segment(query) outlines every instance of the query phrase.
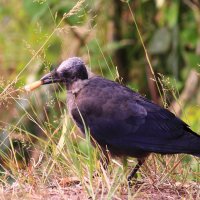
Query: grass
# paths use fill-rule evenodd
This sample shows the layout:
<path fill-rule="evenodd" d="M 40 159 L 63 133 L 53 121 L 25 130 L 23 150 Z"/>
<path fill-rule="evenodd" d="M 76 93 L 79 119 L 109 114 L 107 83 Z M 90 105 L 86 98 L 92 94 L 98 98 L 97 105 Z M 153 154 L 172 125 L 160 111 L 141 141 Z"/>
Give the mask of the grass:
<path fill-rule="evenodd" d="M 107 170 L 104 169 L 100 161 L 102 155 L 98 146 L 94 149 L 91 145 L 89 130 L 86 130 L 86 138 L 81 136 L 71 120 L 65 109 L 66 103 L 58 100 L 64 89 L 59 87 L 53 87 L 52 92 L 55 97 L 50 97 L 52 101 L 47 98 L 46 101 L 51 102 L 45 105 L 45 101 L 40 100 L 41 93 L 49 94 L 46 89 L 41 89 L 30 95 L 27 99 L 18 97 L 16 98 L 9 94 L 24 113 L 16 124 L 9 124 L 8 135 L 10 146 L 9 150 L 5 152 L 1 151 L 1 157 L 3 161 L 1 176 L 1 194 L 7 199 L 15 199 L 44 198 L 54 196 L 61 198 L 69 198 L 76 190 L 75 195 L 79 195 L 83 198 L 100 199 L 134 199 L 147 197 L 152 198 L 154 194 L 159 197 L 166 196 L 180 198 L 185 196 L 190 199 L 194 198 L 199 196 L 199 184 L 200 178 L 199 174 L 200 168 L 198 160 L 194 157 L 185 155 L 161 156 L 152 154 L 148 159 L 138 174 L 137 182 L 133 183 L 133 188 L 129 189 L 126 179 L 128 174 L 135 165 L 137 160 L 128 157 L 127 167 L 117 158 L 112 158 Z M 43 137 L 34 135 L 21 125 L 23 118 L 27 118 L 39 127 L 40 132 Z M 27 145 L 31 147 L 29 153 L 35 156 L 28 165 L 24 155 L 27 150 Z M 13 140 L 19 140 L 21 146 L 13 146 Z M 41 111 L 43 107 L 43 117 L 41 117 Z M 164 80 L 162 87 L 165 88 Z M 25 101 L 27 106 L 23 107 Z"/>
<path fill-rule="evenodd" d="M 136 160 L 132 158 L 127 158 L 127 165 L 123 165 L 123 162 L 116 158 L 112 158 L 107 170 L 105 170 L 100 160 L 102 154 L 98 145 L 92 148 L 89 130 L 85 127 L 87 133 L 85 138 L 82 137 L 67 113 L 65 100 L 60 100 L 65 92 L 60 86 L 52 86 L 50 90 L 50 97 L 46 88 L 35 92 L 28 97 L 27 95 L 16 96 L 15 93 L 19 92 L 23 93 L 21 89 L 15 89 L 15 84 L 24 71 L 39 54 L 62 23 L 65 18 L 77 13 L 81 5 L 85 1 L 79 1 L 73 9 L 68 14 L 64 14 L 62 19 L 41 47 L 17 76 L 14 81 L 6 85 L 0 84 L 1 90 L 0 101 L 5 108 L 5 104 L 10 100 L 14 102 L 22 112 L 16 123 L 11 123 L 1 122 L 2 126 L 6 126 L 6 137 L 2 140 L 0 146 L 6 141 L 9 148 L 0 151 L 1 159 L 1 184 L 0 191 L 1 199 L 50 199 L 53 197 L 63 199 L 71 199 L 76 196 L 80 196 L 81 199 L 129 199 L 156 198 L 160 199 L 164 197 L 178 199 L 191 199 L 200 197 L 200 190 L 199 186 L 200 178 L 200 166 L 199 161 L 195 157 L 184 155 L 163 156 L 152 154 L 141 169 L 136 180 L 131 189 L 128 188 L 127 175 L 136 164 Z M 173 89 L 162 80 L 161 83 L 163 92 L 166 88 L 177 97 L 177 90 Z M 139 30 L 137 29 L 149 63 L 152 73 L 154 74 L 150 61 Z M 107 62 L 106 58 L 97 40 L 96 41 L 103 59 Z M 27 122 L 32 127 L 33 125 L 37 127 L 33 131 L 26 127 Z M 116 77 L 117 71 L 113 72 L 108 66 L 108 70 L 112 73 L 112 77 Z M 166 102 L 167 94 L 164 92 L 162 96 L 164 102 Z M 134 24 L 137 24 L 133 15 Z M 32 159 L 28 162 L 30 154 Z"/>

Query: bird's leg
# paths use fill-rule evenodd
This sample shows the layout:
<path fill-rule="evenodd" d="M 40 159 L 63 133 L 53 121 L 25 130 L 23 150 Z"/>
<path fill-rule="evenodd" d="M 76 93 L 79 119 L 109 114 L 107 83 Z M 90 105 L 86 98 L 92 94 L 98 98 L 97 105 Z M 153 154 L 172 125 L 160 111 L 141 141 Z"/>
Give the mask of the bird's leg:
<path fill-rule="evenodd" d="M 105 170 L 106 170 L 110 161 L 109 152 L 107 148 L 108 147 L 103 147 L 98 144 L 95 139 L 91 137 L 91 142 L 93 146 L 98 148 L 100 151 L 101 152 L 100 157 L 100 162 Z"/>
<path fill-rule="evenodd" d="M 102 148 L 102 154 L 100 159 L 100 163 L 101 162 L 104 169 L 106 170 L 108 167 L 108 165 L 110 161 L 109 153 L 106 149 Z"/>
<path fill-rule="evenodd" d="M 128 179 L 129 188 L 131 185 L 131 180 L 135 175 L 136 173 L 145 161 L 144 157 L 143 159 L 138 159 L 138 162 L 135 167 L 131 172 L 129 175 L 127 181 Z"/>

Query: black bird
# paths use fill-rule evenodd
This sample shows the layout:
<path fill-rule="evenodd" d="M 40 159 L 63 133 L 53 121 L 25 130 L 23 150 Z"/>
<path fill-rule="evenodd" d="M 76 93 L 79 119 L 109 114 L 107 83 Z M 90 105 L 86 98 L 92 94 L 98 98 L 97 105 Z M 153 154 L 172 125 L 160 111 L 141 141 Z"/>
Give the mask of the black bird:
<path fill-rule="evenodd" d="M 41 80 L 25 88 L 26 90 L 30 90 L 34 89 L 40 85 L 55 83 L 64 83 L 68 91 L 67 96 L 67 104 L 68 110 L 75 123 L 84 134 L 85 131 L 83 121 L 89 129 L 91 135 L 102 148 L 105 152 L 107 148 L 112 155 L 117 156 L 129 156 L 138 158 L 138 163 L 128 177 L 129 182 L 143 163 L 145 159 L 150 153 L 169 154 L 177 154 L 181 153 L 190 154 L 200 157 L 200 136 L 191 130 L 188 125 L 169 111 L 157 105 L 130 89 L 117 83 L 98 76 L 90 76 L 83 61 L 77 57 L 67 59 L 57 68 L 43 77 Z"/>

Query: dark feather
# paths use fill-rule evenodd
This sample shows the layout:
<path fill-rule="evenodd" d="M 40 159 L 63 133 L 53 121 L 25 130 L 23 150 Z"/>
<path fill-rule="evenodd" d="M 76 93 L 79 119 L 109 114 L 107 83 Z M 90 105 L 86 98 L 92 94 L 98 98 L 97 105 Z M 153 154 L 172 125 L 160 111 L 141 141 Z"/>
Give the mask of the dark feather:
<path fill-rule="evenodd" d="M 75 101 L 76 103 L 71 110 L 72 117 L 84 133 L 83 123 L 76 107 L 77 105 L 86 124 L 89 128 L 92 136 L 100 145 L 105 147 L 107 146 L 111 153 L 118 155 L 126 155 L 140 157 L 152 152 L 164 154 L 183 153 L 193 154 L 198 156 L 200 153 L 200 136 L 193 132 L 186 123 L 179 119 L 173 114 L 167 110 L 151 102 L 137 93 L 115 82 L 110 81 L 100 77 L 94 77 L 89 79 L 86 85 L 76 94 Z"/>

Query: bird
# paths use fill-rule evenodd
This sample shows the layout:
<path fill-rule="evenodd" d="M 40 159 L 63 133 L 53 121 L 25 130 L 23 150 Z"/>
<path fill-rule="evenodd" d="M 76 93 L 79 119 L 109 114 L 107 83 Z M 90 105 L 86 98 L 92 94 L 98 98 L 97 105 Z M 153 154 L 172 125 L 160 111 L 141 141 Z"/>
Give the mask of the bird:
<path fill-rule="evenodd" d="M 200 157 L 200 136 L 196 133 L 183 121 L 168 110 L 154 103 L 138 93 L 125 86 L 97 75 L 92 75 L 81 58 L 77 57 L 72 57 L 62 62 L 57 68 L 45 75 L 40 80 L 24 87 L 26 91 L 31 91 L 42 85 L 57 83 L 62 83 L 66 86 L 67 94 L 67 106 L 69 114 L 82 133 L 86 134 L 85 125 L 90 131 L 90 135 L 101 148 L 105 154 L 108 150 L 111 156 L 124 157 L 132 157 L 136 158 L 138 162 L 129 175 L 127 179 L 129 184 L 146 159 L 151 153 L 166 154 L 189 154 Z"/>

